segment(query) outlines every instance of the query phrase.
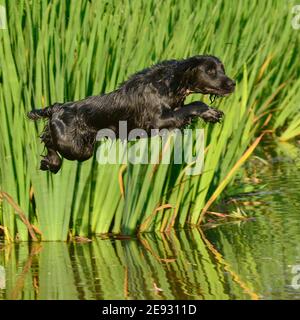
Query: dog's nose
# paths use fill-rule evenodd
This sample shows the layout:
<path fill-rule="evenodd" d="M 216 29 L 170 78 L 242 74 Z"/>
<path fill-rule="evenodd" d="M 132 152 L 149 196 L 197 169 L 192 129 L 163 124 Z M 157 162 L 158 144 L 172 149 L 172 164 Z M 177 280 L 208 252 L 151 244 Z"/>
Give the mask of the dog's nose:
<path fill-rule="evenodd" d="M 235 89 L 236 82 L 234 80 L 230 79 L 226 81 L 226 86 L 228 89 L 228 91 L 229 89 L 232 93 Z"/>
<path fill-rule="evenodd" d="M 234 80 L 228 80 L 227 82 L 227 86 L 233 88 L 235 87 L 236 83 Z"/>

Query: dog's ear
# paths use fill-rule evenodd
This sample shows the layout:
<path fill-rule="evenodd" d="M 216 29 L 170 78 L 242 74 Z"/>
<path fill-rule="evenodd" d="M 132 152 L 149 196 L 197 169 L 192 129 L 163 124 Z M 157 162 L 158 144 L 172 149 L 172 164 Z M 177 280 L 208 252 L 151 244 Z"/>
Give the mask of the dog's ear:
<path fill-rule="evenodd" d="M 198 68 L 198 66 L 196 66 L 194 67 L 186 70 L 186 71 L 184 75 L 185 80 L 186 88 L 193 91 L 195 86 L 197 82 Z"/>
<path fill-rule="evenodd" d="M 184 60 L 181 66 L 181 70 L 180 70 L 182 77 L 184 80 L 185 86 L 192 90 L 197 82 L 199 72 L 201 67 L 203 63 L 203 59 L 199 56 L 195 56 L 188 59 Z"/>
<path fill-rule="evenodd" d="M 204 60 L 202 56 L 196 56 L 183 60 L 181 65 L 182 67 L 182 71 L 183 71 L 187 72 L 192 71 L 198 68 L 199 68 L 200 65 L 202 65 L 203 61 Z"/>
<path fill-rule="evenodd" d="M 173 82 L 176 86 L 177 87 L 179 86 L 187 90 L 189 90 L 194 91 L 199 81 L 198 80 L 201 66 L 202 66 L 205 61 L 205 57 L 203 56 L 196 56 L 189 58 L 179 61 L 177 64 L 173 74 L 174 75 Z"/>

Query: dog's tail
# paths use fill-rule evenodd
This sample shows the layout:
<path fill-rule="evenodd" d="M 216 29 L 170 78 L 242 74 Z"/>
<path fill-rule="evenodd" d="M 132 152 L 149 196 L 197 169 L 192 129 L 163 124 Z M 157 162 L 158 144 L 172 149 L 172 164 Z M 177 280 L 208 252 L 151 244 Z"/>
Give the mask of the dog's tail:
<path fill-rule="evenodd" d="M 36 109 L 31 111 L 27 113 L 28 118 L 32 120 L 38 120 L 44 118 L 51 118 L 52 114 L 58 109 L 56 108 L 62 104 L 57 103 L 53 105 L 45 108 L 43 109 Z"/>
<path fill-rule="evenodd" d="M 51 107 L 47 107 L 47 108 L 35 110 L 30 111 L 27 115 L 29 119 L 34 120 L 38 120 L 42 118 L 50 118 L 52 114 L 52 112 Z"/>

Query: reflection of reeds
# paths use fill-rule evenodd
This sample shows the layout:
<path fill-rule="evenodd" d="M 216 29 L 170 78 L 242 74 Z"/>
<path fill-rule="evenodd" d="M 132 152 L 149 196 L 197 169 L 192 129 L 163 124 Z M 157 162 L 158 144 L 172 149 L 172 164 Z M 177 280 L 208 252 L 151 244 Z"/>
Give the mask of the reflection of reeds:
<path fill-rule="evenodd" d="M 193 3 L 185 0 L 149 1 L 135 1 L 131 4 L 127 3 L 79 0 L 75 2 L 42 0 L 37 2 L 25 1 L 16 3 L 5 1 L 9 19 L 8 30 L 0 31 L 0 136 L 0 190 L 6 192 L 21 209 L 26 219 L 22 222 L 15 214 L 15 209 L 5 201 L 0 208 L 0 226 L 5 227 L 6 238 L 18 236 L 23 241 L 30 237 L 28 226 L 33 225 L 41 230 L 43 240 L 66 240 L 71 229 L 72 234 L 85 237 L 92 233 L 98 234 L 115 233 L 132 233 L 140 228 L 144 231 L 169 231 L 174 227 L 199 224 L 204 217 L 204 213 L 233 179 L 247 149 L 262 130 L 270 129 L 283 140 L 299 135 L 299 114 L 297 106 L 300 92 L 299 64 L 295 63 L 298 47 L 297 41 L 291 41 L 296 35 L 290 24 L 290 9 L 279 1 L 243 1 L 243 9 L 239 3 L 200 1 Z M 35 124 L 26 120 L 25 113 L 34 107 L 44 107 L 54 102 L 79 99 L 92 94 L 111 91 L 130 74 L 157 61 L 170 58 L 180 58 L 207 52 L 221 57 L 225 64 L 227 73 L 237 79 L 238 85 L 235 94 L 222 101 L 219 106 L 226 114 L 224 122 L 215 126 L 196 124 L 205 128 L 205 171 L 199 176 L 182 176 L 185 165 L 100 165 L 93 159 L 83 163 L 64 162 L 62 171 L 55 176 L 38 170 L 38 159 L 43 147 L 38 140 L 43 124 Z M 207 23 L 207 12 L 213 12 L 209 23 Z"/>
<path fill-rule="evenodd" d="M 242 279 L 242 275 L 238 275 L 229 264 L 204 236 L 198 229 L 188 232 L 182 231 L 177 233 L 171 232 L 167 235 L 144 234 L 137 240 L 102 240 L 96 239 L 91 243 L 71 243 L 47 242 L 40 246 L 28 250 L 25 244 L 11 248 L 11 254 L 4 264 L 6 268 L 8 283 L 5 294 L 2 298 L 21 299 L 183 299 L 207 299 L 256 298 L 255 294 Z M 2 257 L 5 253 L 0 250 L 0 264 L 3 264 Z M 232 281 L 228 280 L 224 272 L 227 272 Z M 21 261 L 17 253 L 21 254 Z M 18 270 L 22 264 L 22 271 Z"/>
<path fill-rule="evenodd" d="M 247 284 L 243 282 L 237 274 L 232 269 L 230 265 L 226 262 L 222 256 L 214 247 L 208 240 L 203 233 L 200 228 L 199 231 L 203 240 L 207 247 L 213 254 L 218 262 L 223 265 L 225 270 L 230 273 L 230 274 L 235 282 L 239 285 L 240 285 L 243 290 L 250 296 L 252 300 L 257 300 L 260 298 L 259 297 L 253 290 L 249 288 Z"/>
<path fill-rule="evenodd" d="M 10 296 L 10 299 L 15 300 L 19 299 L 22 297 L 22 293 L 24 289 L 24 285 L 25 279 L 30 271 L 32 264 L 34 256 L 38 254 L 42 251 L 42 246 L 40 245 L 33 245 L 31 249 L 27 260 L 23 268 L 21 273 L 18 277 L 15 284 Z M 33 287 L 38 294 L 38 288 L 36 283 L 36 279 L 33 275 Z"/>

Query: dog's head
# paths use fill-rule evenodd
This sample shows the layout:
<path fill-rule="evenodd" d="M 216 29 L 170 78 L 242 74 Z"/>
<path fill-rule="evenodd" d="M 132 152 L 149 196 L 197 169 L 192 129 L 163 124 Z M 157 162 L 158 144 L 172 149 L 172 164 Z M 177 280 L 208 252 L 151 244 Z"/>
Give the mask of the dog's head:
<path fill-rule="evenodd" d="M 225 74 L 225 70 L 223 65 L 221 61 L 217 58 L 213 56 L 196 56 L 185 60 L 187 68 L 186 73 L 188 87 L 187 89 L 191 92 L 221 96 L 227 95 L 233 92 L 235 88 L 235 81 L 231 79 Z"/>

